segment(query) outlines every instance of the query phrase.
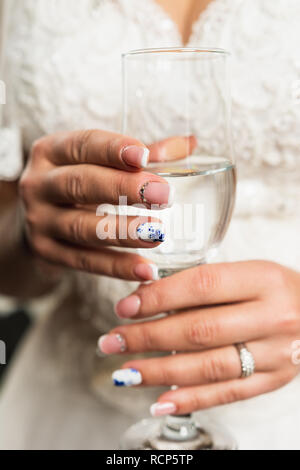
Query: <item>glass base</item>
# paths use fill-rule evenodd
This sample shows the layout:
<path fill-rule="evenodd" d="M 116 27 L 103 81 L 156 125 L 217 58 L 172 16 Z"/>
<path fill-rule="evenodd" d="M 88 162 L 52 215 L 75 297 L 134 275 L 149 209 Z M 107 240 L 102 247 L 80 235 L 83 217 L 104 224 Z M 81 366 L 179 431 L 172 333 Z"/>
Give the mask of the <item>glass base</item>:
<path fill-rule="evenodd" d="M 171 431 L 168 435 L 169 421 L 166 425 L 166 418 L 153 418 L 145 419 L 134 425 L 129 428 L 124 435 L 121 441 L 121 449 L 124 450 L 237 450 L 237 444 L 229 432 L 203 415 L 199 416 L 193 416 L 193 429 L 187 428 L 187 440 L 183 434 L 182 439 L 178 439 L 178 434 L 175 429 L 173 436 Z"/>

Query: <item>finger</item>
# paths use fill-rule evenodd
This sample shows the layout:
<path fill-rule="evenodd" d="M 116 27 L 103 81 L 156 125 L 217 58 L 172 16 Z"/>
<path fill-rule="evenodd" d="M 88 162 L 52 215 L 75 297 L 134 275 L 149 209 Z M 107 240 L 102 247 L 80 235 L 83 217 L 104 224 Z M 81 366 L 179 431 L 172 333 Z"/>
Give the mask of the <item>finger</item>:
<path fill-rule="evenodd" d="M 206 305 L 238 302 L 257 299 L 262 286 L 269 284 L 268 276 L 269 272 L 265 262 L 245 262 L 203 265 L 178 273 L 147 286 L 142 286 L 132 295 L 120 301 L 116 307 L 116 314 L 122 318 L 139 318 L 151 316 L 164 312 Z M 259 284 L 256 279 L 260 279 Z"/>
<path fill-rule="evenodd" d="M 263 338 L 278 333 L 278 324 L 274 322 L 273 307 L 259 301 L 253 301 L 249 303 L 207 308 L 179 313 L 155 320 L 117 327 L 109 333 L 108 338 L 120 333 L 127 345 L 127 352 L 132 353 L 155 351 L 171 351 L 175 349 L 179 351 L 196 351 L 224 346 L 256 339 Z"/>
<path fill-rule="evenodd" d="M 151 407 L 152 414 L 156 416 L 164 414 L 168 404 L 170 410 L 172 405 L 172 414 L 182 415 L 209 408 L 248 399 L 266 393 L 270 392 L 278 388 L 283 385 L 276 374 L 263 373 L 257 373 L 246 379 L 238 379 L 214 384 L 183 388 L 172 391 L 168 391 L 160 396 L 158 402 Z"/>
<path fill-rule="evenodd" d="M 150 162 L 158 162 L 176 160 L 185 158 L 192 154 L 197 146 L 197 140 L 195 136 L 190 136 L 186 137 L 172 137 L 150 145 L 148 147 L 150 151 Z"/>
<path fill-rule="evenodd" d="M 138 140 L 133 138 L 110 132 L 97 130 L 86 130 L 82 131 L 57 133 L 49 137 L 48 147 L 52 149 L 48 153 L 48 157 L 53 164 L 58 165 L 92 164 L 116 168 L 129 171 L 133 171 L 147 166 L 149 155 L 149 151 L 145 145 Z"/>
<path fill-rule="evenodd" d="M 151 261 L 132 253 L 121 252 L 106 248 L 99 250 L 90 250 L 83 248 L 73 247 L 69 244 L 65 244 L 49 238 L 39 236 L 38 240 L 33 239 L 32 245 L 35 253 L 47 261 L 56 265 L 70 268 L 88 273 L 96 274 L 133 281 L 154 280 L 155 274 L 155 266 L 151 264 Z"/>
<path fill-rule="evenodd" d="M 46 212 L 45 216 L 41 215 L 38 223 L 43 231 L 54 238 L 85 247 L 98 249 L 104 246 L 108 246 L 135 248 L 153 248 L 165 241 L 165 230 L 163 224 L 157 219 L 149 217 L 134 217 L 118 216 L 114 214 L 107 214 L 100 217 L 88 211 L 75 209 L 51 208 Z"/>
<path fill-rule="evenodd" d="M 164 357 L 128 361 L 121 368 L 127 370 L 132 368 L 139 371 L 142 378 L 142 385 L 157 386 L 171 386 L 175 384 L 179 386 L 193 386 L 213 383 L 241 378 L 242 373 L 241 362 L 237 349 L 233 344 L 225 347 L 199 352 L 172 355 Z M 278 370 L 283 365 L 282 354 L 276 354 L 279 360 L 276 364 L 276 358 L 269 355 L 270 346 L 263 341 L 247 342 L 247 347 L 255 359 L 255 372 L 272 372 Z M 102 353 L 107 346 L 105 338 L 99 341 Z M 127 343 L 121 342 L 119 337 L 119 343 L 125 345 Z"/>
<path fill-rule="evenodd" d="M 141 207 L 149 208 L 152 204 L 160 206 L 167 207 L 171 205 L 173 201 L 173 194 L 172 189 L 168 183 L 162 178 L 156 175 L 144 172 L 134 173 L 130 173 L 114 169 L 89 165 L 79 165 L 75 166 L 66 166 L 57 168 L 49 172 L 43 180 L 43 183 L 40 189 L 41 195 L 48 201 L 59 204 L 82 204 L 86 205 L 99 204 L 126 205 L 141 204 Z"/>

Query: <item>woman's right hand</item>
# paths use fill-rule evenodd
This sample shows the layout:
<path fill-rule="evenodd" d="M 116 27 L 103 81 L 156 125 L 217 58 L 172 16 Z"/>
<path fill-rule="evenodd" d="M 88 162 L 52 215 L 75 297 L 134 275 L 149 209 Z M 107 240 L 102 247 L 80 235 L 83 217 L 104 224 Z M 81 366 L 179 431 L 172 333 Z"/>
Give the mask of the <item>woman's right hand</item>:
<path fill-rule="evenodd" d="M 163 205 L 170 205 L 171 190 L 167 182 L 159 176 L 142 171 L 148 160 L 156 161 L 182 158 L 196 146 L 194 138 L 180 138 L 168 139 L 152 145 L 148 149 L 139 141 L 122 135 L 104 131 L 92 130 L 56 134 L 42 138 L 35 142 L 20 182 L 20 193 L 24 207 L 27 238 L 34 253 L 48 262 L 82 271 L 135 281 L 155 279 L 155 270 L 150 261 L 134 253 L 114 250 L 110 247 L 145 248 L 153 248 L 161 242 L 148 239 L 144 229 L 139 235 L 136 229 L 150 220 L 142 217 L 129 217 L 126 224 L 128 230 L 124 237 L 124 216 L 118 216 L 116 222 L 116 235 L 108 238 L 101 231 L 101 217 L 96 215 L 96 207 L 102 204 L 119 205 L 119 196 L 127 196 L 128 205 L 146 203 L 148 207 L 152 204 Z"/>

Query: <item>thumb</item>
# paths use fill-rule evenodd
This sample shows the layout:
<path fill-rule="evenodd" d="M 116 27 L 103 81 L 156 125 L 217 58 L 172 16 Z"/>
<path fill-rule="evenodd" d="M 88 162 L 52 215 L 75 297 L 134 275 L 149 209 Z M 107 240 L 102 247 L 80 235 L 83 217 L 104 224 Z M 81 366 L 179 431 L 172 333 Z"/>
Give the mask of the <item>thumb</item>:
<path fill-rule="evenodd" d="M 192 136 L 184 137 L 176 136 L 165 139 L 150 145 L 148 147 L 150 151 L 150 158 L 149 156 L 151 162 L 159 162 L 177 160 L 185 158 L 192 154 L 197 146 L 197 140 L 195 136 L 191 135 Z"/>

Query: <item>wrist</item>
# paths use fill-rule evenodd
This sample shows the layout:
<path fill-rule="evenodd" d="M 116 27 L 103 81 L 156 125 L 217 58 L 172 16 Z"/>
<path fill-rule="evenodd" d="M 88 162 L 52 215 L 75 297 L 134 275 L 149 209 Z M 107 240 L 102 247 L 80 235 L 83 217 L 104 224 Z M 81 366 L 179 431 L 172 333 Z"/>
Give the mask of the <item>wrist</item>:
<path fill-rule="evenodd" d="M 51 266 L 39 259 L 32 250 L 31 245 L 26 233 L 24 218 L 24 212 L 21 203 L 17 202 L 13 207 L 9 207 L 0 219 L 0 237 L 1 241 L 0 254 L 0 291 L 2 295 L 23 299 L 36 298 L 51 292 L 61 281 L 64 277 L 65 272 L 62 269 Z"/>

